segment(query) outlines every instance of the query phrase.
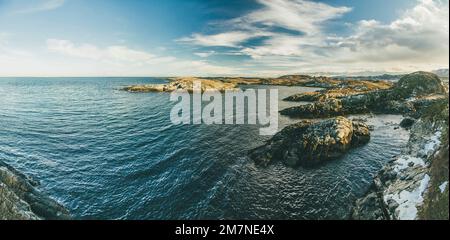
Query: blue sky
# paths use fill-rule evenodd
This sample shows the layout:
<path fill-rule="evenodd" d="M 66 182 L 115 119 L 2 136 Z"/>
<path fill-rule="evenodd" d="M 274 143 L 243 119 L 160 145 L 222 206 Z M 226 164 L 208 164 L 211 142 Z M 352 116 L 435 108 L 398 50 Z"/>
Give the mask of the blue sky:
<path fill-rule="evenodd" d="M 226 1 L 212 0 L 168 0 L 162 1 L 146 0 L 0 0 L 0 67 L 0 76 L 163 76 L 194 75 L 205 76 L 226 75 L 271 76 L 298 73 L 405 72 L 420 70 L 429 70 L 448 67 L 449 47 L 448 0 L 325 0 L 321 1 L 295 0 L 230 0 Z"/>

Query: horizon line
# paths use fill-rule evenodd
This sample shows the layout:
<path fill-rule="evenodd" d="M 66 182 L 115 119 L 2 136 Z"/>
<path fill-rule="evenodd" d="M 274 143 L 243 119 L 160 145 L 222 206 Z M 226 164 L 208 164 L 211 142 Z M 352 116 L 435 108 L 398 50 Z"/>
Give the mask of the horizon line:
<path fill-rule="evenodd" d="M 275 78 L 285 76 L 306 75 L 313 76 L 330 77 L 347 76 L 351 77 L 360 76 L 366 76 L 395 75 L 402 75 L 425 70 L 418 70 L 411 72 L 386 72 L 368 71 L 363 75 L 364 71 L 354 72 L 322 72 L 324 73 L 319 72 L 291 73 L 272 75 L 239 75 L 235 74 L 229 75 L 211 75 L 207 76 L 195 75 L 173 75 L 169 76 L 135 75 L 136 76 L 130 75 L 77 75 L 54 75 L 56 76 L 49 75 L 45 75 L 41 76 L 37 75 L 10 75 L 0 76 L 0 78 L 118 78 L 122 77 L 133 78 L 167 78 L 190 77 L 206 78 L 219 77 L 227 77 L 232 78 L 236 77 L 249 78 Z M 432 71 L 424 71 L 427 72 L 434 72 Z"/>

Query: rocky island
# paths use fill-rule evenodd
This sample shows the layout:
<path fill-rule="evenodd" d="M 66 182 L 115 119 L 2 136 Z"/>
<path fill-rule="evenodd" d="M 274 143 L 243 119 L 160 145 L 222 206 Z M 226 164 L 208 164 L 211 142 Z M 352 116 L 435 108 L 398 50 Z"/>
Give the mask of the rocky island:
<path fill-rule="evenodd" d="M 274 161 L 279 160 L 289 166 L 314 166 L 325 161 L 337 158 L 353 147 L 359 146 L 367 143 L 370 139 L 369 127 L 364 123 L 356 121 L 352 121 L 343 117 L 338 117 L 324 121 L 314 122 L 307 120 L 288 126 L 276 135 L 264 145 L 249 152 L 250 158 L 254 160 L 256 164 L 266 166 Z"/>
<path fill-rule="evenodd" d="M 65 220 L 71 218 L 69 212 L 63 206 L 36 189 L 39 184 L 35 181 L 24 175 L 0 160 L 0 220 Z"/>
<path fill-rule="evenodd" d="M 187 90 L 188 92 L 192 92 L 193 84 L 194 81 L 201 81 L 202 85 L 202 91 L 213 89 L 222 92 L 226 90 L 234 90 L 239 88 L 239 85 L 261 85 L 284 86 L 295 86 L 308 87 L 325 88 L 327 93 L 332 95 L 333 90 L 336 97 L 338 93 L 343 96 L 351 93 L 356 94 L 381 89 L 386 89 L 392 87 L 392 83 L 388 81 L 376 80 L 378 81 L 340 80 L 330 77 L 320 76 L 298 75 L 287 75 L 276 78 L 262 78 L 228 77 L 183 77 L 167 78 L 168 83 L 162 84 L 153 84 L 133 85 L 122 88 L 122 90 L 135 93 L 138 92 L 171 92 L 177 90 Z M 319 95 L 321 92 L 315 92 L 310 95 Z M 339 88 L 339 93 L 335 90 Z M 296 101 L 298 99 L 292 99 L 292 101 Z"/>
<path fill-rule="evenodd" d="M 207 79 L 194 77 L 181 77 L 179 78 L 169 78 L 169 83 L 165 84 L 156 84 L 136 85 L 128 86 L 122 89 L 129 92 L 172 92 L 176 90 L 186 90 L 192 93 L 193 91 L 194 81 L 201 81 L 201 90 L 202 92 L 210 90 L 217 90 L 221 92 L 228 90 L 237 90 L 237 84 L 233 82 L 223 82 L 225 81 Z"/>

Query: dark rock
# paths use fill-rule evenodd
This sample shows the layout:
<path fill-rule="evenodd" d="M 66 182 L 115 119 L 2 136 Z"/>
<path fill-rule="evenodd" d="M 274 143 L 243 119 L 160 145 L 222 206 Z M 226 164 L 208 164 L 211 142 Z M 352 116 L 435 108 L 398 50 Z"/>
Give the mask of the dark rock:
<path fill-rule="evenodd" d="M 395 211 L 395 210 L 399 205 L 397 202 L 390 199 L 388 202 L 388 209 L 393 212 Z"/>
<path fill-rule="evenodd" d="M 327 98 L 326 95 L 323 94 L 319 92 L 308 92 L 304 93 L 301 93 L 290 96 L 282 100 L 286 101 L 301 102 L 303 101 L 308 102 L 320 101 Z"/>
<path fill-rule="evenodd" d="M 339 116 L 343 115 L 343 110 L 341 100 L 335 99 L 326 99 L 328 100 L 317 102 L 310 104 L 297 106 L 285 109 L 279 112 L 283 115 L 286 115 L 294 117 L 313 118 L 317 118 L 332 117 Z"/>
<path fill-rule="evenodd" d="M 287 127 L 277 134 L 264 145 L 250 151 L 249 154 L 250 158 L 254 160 L 256 164 L 266 166 L 274 161 L 279 160 L 289 166 L 313 166 L 328 160 L 337 158 L 341 156 L 351 148 L 367 143 L 370 138 L 370 133 L 367 125 L 360 122 L 353 122 L 343 117 L 336 117 L 336 118 L 315 122 L 305 120 Z"/>
<path fill-rule="evenodd" d="M 381 172 L 377 175 L 379 175 L 381 181 L 385 182 L 396 179 L 397 175 L 397 173 L 393 171 L 379 171 Z"/>
<path fill-rule="evenodd" d="M 383 204 L 375 192 L 373 192 L 362 198 L 357 200 L 354 207 L 351 215 L 351 219 L 356 220 L 385 220 L 386 218 L 385 214 L 383 210 Z"/>
<path fill-rule="evenodd" d="M 71 218 L 68 211 L 61 205 L 36 189 L 37 182 L 31 180 L 8 165 L 0 161 L 0 219 L 13 220 L 27 220 L 48 219 L 52 220 L 61 219 L 69 219 Z"/>

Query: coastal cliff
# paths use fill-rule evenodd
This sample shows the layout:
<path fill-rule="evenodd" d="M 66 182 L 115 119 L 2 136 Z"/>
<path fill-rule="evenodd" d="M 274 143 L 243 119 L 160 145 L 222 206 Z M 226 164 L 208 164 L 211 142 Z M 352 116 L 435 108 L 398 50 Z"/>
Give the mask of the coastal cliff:
<path fill-rule="evenodd" d="M 39 184 L 0 160 L 0 220 L 62 220 L 71 218 L 67 209 L 35 188 L 39 185 Z"/>

